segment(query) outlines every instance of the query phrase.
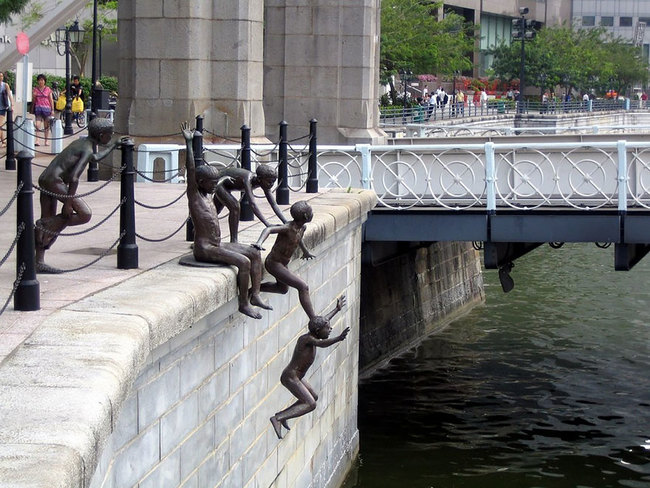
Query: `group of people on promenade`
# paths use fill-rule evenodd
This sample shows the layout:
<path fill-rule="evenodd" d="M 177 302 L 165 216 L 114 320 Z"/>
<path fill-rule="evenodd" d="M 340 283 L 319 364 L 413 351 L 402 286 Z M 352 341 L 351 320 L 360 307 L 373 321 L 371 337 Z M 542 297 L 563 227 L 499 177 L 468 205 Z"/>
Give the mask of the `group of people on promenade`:
<path fill-rule="evenodd" d="M 65 89 L 61 90 L 58 85 L 58 82 L 54 81 L 51 87 L 47 85 L 47 77 L 43 74 L 37 75 L 37 86 L 34 87 L 32 93 L 32 111 L 35 117 L 36 140 L 35 145 L 40 147 L 39 138 L 43 141 L 44 146 L 48 146 L 47 137 L 50 127 L 50 122 L 52 118 L 58 117 L 65 107 L 65 100 L 66 94 Z M 79 76 L 75 75 L 70 86 L 73 104 L 83 102 L 83 89 L 80 83 Z"/>
<path fill-rule="evenodd" d="M 44 146 L 48 145 L 47 134 L 49 130 L 51 119 L 58 117 L 65 107 L 65 100 L 66 94 L 65 89 L 60 89 L 57 81 L 53 81 L 51 86 L 47 86 L 47 77 L 40 73 L 37 77 L 37 85 L 32 88 L 32 111 L 35 120 L 36 138 L 35 146 L 41 146 L 40 139 Z M 0 71 L 0 146 L 4 147 L 6 143 L 5 123 L 6 119 L 6 111 L 14 106 L 13 92 L 10 85 L 5 79 L 4 73 Z M 79 76 L 74 75 L 71 85 L 72 102 L 83 103 L 84 93 Z"/>
<path fill-rule="evenodd" d="M 430 119 L 439 109 L 444 114 L 448 108 L 451 116 L 464 116 L 466 107 L 470 110 L 470 114 L 472 108 L 483 111 L 487 104 L 488 97 L 486 92 L 482 89 L 476 90 L 471 98 L 462 89 L 454 90 L 449 94 L 445 90 L 441 85 L 435 92 L 431 93 L 425 88 L 421 97 L 417 97 L 417 105 L 422 109 L 419 118 L 421 121 Z"/>

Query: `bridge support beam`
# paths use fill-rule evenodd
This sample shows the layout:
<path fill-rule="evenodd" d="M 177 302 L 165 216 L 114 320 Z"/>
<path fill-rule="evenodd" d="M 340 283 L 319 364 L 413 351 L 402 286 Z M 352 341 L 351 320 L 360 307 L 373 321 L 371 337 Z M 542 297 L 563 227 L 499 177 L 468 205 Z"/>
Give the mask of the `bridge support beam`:
<path fill-rule="evenodd" d="M 615 244 L 615 270 L 620 271 L 628 271 L 642 259 L 650 250 L 650 244 L 631 244 L 623 243 L 621 244 Z"/>
<path fill-rule="evenodd" d="M 486 269 L 497 269 L 505 266 L 522 256 L 528 253 L 544 243 L 510 242 L 484 242 L 484 265 Z"/>

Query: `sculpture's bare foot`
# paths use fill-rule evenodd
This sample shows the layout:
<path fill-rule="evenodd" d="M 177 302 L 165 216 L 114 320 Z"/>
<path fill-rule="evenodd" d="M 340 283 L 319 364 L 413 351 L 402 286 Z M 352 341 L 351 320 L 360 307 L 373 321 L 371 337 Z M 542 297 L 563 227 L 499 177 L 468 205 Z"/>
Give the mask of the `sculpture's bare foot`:
<path fill-rule="evenodd" d="M 44 274 L 59 274 L 63 273 L 63 270 L 51 266 L 41 262 L 36 262 L 35 265 L 35 270 L 37 273 Z"/>
<path fill-rule="evenodd" d="M 285 420 L 281 420 L 280 422 L 284 428 L 285 427 L 288 430 L 290 430 L 290 428 L 286 420 L 285 418 Z"/>
<path fill-rule="evenodd" d="M 267 310 L 273 310 L 272 306 L 270 306 L 267 302 L 263 301 L 259 295 L 255 294 L 251 294 L 250 298 L 250 302 L 251 304 Z"/>
<path fill-rule="evenodd" d="M 281 427 L 280 423 L 275 416 L 274 416 L 270 418 L 270 422 L 271 422 L 276 434 L 279 440 L 283 438 L 281 432 Z"/>
<path fill-rule="evenodd" d="M 253 309 L 250 305 L 240 305 L 239 307 L 239 311 L 244 314 L 252 318 L 257 319 L 261 319 L 262 315 L 258 312 Z"/>

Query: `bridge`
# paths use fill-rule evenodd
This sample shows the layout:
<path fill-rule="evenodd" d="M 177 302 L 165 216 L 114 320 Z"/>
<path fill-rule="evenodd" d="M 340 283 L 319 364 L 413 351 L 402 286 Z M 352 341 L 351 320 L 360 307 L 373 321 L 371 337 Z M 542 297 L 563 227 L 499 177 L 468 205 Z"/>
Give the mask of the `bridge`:
<path fill-rule="evenodd" d="M 484 249 L 486 268 L 507 271 L 514 260 L 544 243 L 587 242 L 615 246 L 615 270 L 630 270 L 650 249 L 650 143 L 637 136 L 614 141 L 611 135 L 598 135 L 587 141 L 567 142 L 564 136 L 494 138 L 484 143 L 445 142 L 440 144 L 410 144 L 335 146 L 318 146 L 319 181 L 321 186 L 348 189 L 361 188 L 375 190 L 379 203 L 365 224 L 364 237 L 372 262 L 386 259 L 407 245 L 440 241 L 471 241 Z M 289 184 L 295 190 L 305 185 L 304 162 L 308 155 L 305 149 L 293 148 L 289 169 Z M 217 165 L 232 164 L 239 148 L 231 145 L 207 145 L 206 159 Z M 274 146 L 256 146 L 257 163 L 273 158 Z"/>

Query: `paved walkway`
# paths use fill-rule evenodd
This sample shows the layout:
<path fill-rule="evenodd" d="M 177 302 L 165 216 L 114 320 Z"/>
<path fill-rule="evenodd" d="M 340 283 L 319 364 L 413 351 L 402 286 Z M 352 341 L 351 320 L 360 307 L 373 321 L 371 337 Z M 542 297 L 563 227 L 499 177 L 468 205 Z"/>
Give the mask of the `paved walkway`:
<path fill-rule="evenodd" d="M 149 242 L 139 238 L 137 242 L 139 253 L 139 268 L 132 270 L 117 270 L 116 248 L 96 263 L 82 270 L 56 275 L 38 275 L 41 310 L 32 312 L 13 311 L 13 299 L 0 317 L 0 365 L 35 330 L 44 319 L 58 309 L 190 252 L 190 243 L 185 240 L 185 227 L 174 236 L 162 242 Z M 119 210 L 103 224 L 90 232 L 71 237 L 60 236 L 51 249 L 46 252 L 46 263 L 62 269 L 73 269 L 88 264 L 113 245 L 119 236 Z M 157 210 L 136 206 L 136 232 L 144 238 L 160 239 L 170 235 L 183 224 L 188 215 L 187 199 L 183 197 L 169 207 Z M 65 229 L 67 233 L 78 232 L 96 225 L 116 208 L 120 199 L 119 177 L 104 188 L 84 199 L 92 209 L 93 217 L 87 225 Z M 178 198 L 185 190 L 185 184 L 157 183 L 136 183 L 135 193 L 137 201 L 150 206 L 164 205 Z M 15 250 L 0 269 L 0 307 L 4 304 L 11 292 L 16 275 Z M 7 252 L 16 234 L 16 203 L 0 219 L 0 225 L 6 230 L 0 236 L 0 258 Z M 0 170 L 0 208 L 4 207 L 16 191 L 16 171 Z M 253 242 L 259 235 L 262 226 L 257 221 L 240 223 L 240 242 Z M 37 184 L 38 176 L 54 156 L 40 153 L 33 159 L 33 182 Z M 77 193 L 84 194 L 105 185 L 105 181 L 88 183 L 84 174 Z M 269 206 L 259 202 L 259 206 L 272 223 L 279 223 Z M 40 216 L 39 193 L 34 191 L 35 220 Z M 227 222 L 222 220 L 222 231 L 227 239 Z M 300 199 L 309 199 L 316 194 L 302 194 Z M 146 290 L 142 290 L 142 300 L 147 300 Z M 0 161 L 4 169 L 4 156 Z M 292 195 L 292 202 L 299 199 Z"/>

